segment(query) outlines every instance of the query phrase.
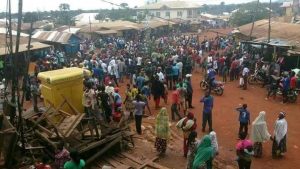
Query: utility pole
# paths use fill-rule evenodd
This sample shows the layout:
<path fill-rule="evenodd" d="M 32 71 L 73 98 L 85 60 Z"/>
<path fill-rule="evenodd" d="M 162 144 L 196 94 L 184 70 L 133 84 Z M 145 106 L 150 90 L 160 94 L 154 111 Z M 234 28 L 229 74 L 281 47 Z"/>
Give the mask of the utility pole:
<path fill-rule="evenodd" d="M 270 0 L 269 3 L 269 22 L 268 35 L 268 44 L 270 42 L 271 34 L 271 19 L 272 11 L 271 7 L 272 3 L 272 0 Z"/>
<path fill-rule="evenodd" d="M 257 0 L 257 4 L 255 12 L 252 16 L 252 25 L 251 30 L 249 35 L 250 39 L 251 41 L 252 39 L 252 35 L 254 27 L 255 21 L 255 16 L 257 13 L 259 6 L 259 0 Z"/>
<path fill-rule="evenodd" d="M 22 16 L 23 0 L 19 0 L 18 7 L 18 18 L 17 33 L 16 42 L 15 53 L 12 58 L 13 58 L 13 68 L 12 70 L 13 74 L 12 81 L 13 85 L 12 87 L 16 93 L 17 95 L 17 100 L 14 100 L 17 106 L 18 110 L 18 118 L 19 116 L 18 123 L 18 130 L 20 133 L 20 139 L 23 151 L 24 149 L 25 151 L 25 144 L 23 127 L 22 108 L 22 106 L 20 102 L 19 78 L 20 68 L 19 70 L 17 66 L 18 64 L 18 58 L 20 39 L 21 29 L 23 14 Z M 12 94 L 15 98 L 15 93 L 13 93 Z"/>

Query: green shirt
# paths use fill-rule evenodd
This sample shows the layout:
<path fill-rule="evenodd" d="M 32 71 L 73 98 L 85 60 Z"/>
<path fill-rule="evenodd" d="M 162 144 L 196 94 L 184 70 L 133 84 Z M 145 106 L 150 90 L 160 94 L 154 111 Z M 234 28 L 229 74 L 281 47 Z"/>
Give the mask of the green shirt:
<path fill-rule="evenodd" d="M 73 161 L 69 161 L 64 164 L 64 169 L 84 169 L 85 165 L 85 161 L 81 159 L 80 162 L 79 166 L 78 164 L 77 166 Z"/>

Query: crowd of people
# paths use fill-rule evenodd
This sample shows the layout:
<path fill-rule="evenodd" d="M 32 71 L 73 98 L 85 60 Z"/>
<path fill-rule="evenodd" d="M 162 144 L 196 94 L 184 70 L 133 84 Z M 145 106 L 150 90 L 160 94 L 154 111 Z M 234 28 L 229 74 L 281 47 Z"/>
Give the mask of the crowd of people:
<path fill-rule="evenodd" d="M 269 79 L 264 81 L 263 85 L 270 84 L 269 91 L 267 98 L 271 96 L 277 88 L 271 78 L 276 77 L 276 86 L 281 78 L 277 78 L 282 70 L 278 69 L 281 60 L 272 66 L 266 66 L 258 56 L 237 49 L 237 45 L 233 38 L 216 36 L 216 38 L 199 41 L 198 36 L 190 35 L 172 35 L 162 37 L 141 40 L 137 39 L 127 41 L 121 38 L 107 38 L 94 42 L 87 40 L 80 45 L 80 50 L 75 57 L 66 62 L 62 52 L 51 52 L 46 61 L 52 61 L 49 68 L 42 61 L 38 62 L 36 72 L 55 69 L 64 66 L 75 66 L 90 70 L 93 76 L 85 75 L 84 84 L 83 104 L 86 115 L 95 117 L 101 122 L 108 124 L 112 122 L 120 122 L 125 112 L 129 112 L 129 118 L 134 119 L 137 134 L 142 135 L 142 120 L 145 115 L 153 115 L 149 106 L 149 101 L 153 100 L 156 108 L 159 112 L 156 117 L 155 130 L 156 137 L 155 146 L 160 155 L 166 154 L 167 144 L 170 138 L 170 131 L 169 120 L 177 122 L 176 127 L 183 132 L 183 154 L 187 159 L 187 169 L 211 169 L 213 160 L 219 152 L 216 132 L 213 131 L 212 118 L 212 112 L 215 103 L 210 89 L 216 84 L 218 74 L 226 84 L 228 75 L 230 81 L 238 80 L 242 89 L 246 90 L 250 73 L 261 69 Z M 285 119 L 285 113 L 281 112 L 276 123 L 273 137 L 269 134 L 265 118 L 265 112 L 261 112 L 257 118 L 252 122 L 252 128 L 250 136 L 251 140 L 247 140 L 248 127 L 251 123 L 247 103 L 238 108 L 240 125 L 239 132 L 239 141 L 236 147 L 237 159 L 240 169 L 249 169 L 251 165 L 251 156 L 261 157 L 262 151 L 262 142 L 273 139 L 272 156 L 277 157 L 282 156 L 286 151 L 286 145 L 287 123 Z M 192 111 L 193 87 L 191 81 L 192 73 L 200 70 L 204 73 L 209 83 L 209 89 L 201 100 L 203 104 L 202 131 L 206 132 L 206 124 L 208 123 L 209 134 L 198 140 L 197 134 L 197 122 Z M 69 153 L 61 146 L 55 156 L 58 160 L 57 168 L 73 169 L 73 166 L 84 166 L 84 161 L 79 158 L 77 152 Z M 296 88 L 297 81 L 295 73 L 287 74 L 283 72 L 283 101 L 285 101 L 285 92 L 291 88 Z M 171 119 L 166 107 L 161 108 L 161 98 L 166 106 L 168 106 L 168 93 L 171 93 Z M 121 96 L 119 87 L 126 83 L 125 97 Z"/>

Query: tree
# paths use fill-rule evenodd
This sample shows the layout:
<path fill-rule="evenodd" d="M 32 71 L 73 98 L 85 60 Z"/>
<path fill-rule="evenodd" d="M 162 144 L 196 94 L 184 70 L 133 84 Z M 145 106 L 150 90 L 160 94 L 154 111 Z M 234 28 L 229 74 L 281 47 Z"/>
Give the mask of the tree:
<path fill-rule="evenodd" d="M 70 5 L 66 3 L 63 3 L 59 5 L 60 15 L 58 19 L 58 24 L 67 25 L 73 25 L 74 21 L 75 20 L 72 20 L 70 13 Z"/>
<path fill-rule="evenodd" d="M 35 12 L 28 12 L 24 14 L 23 18 L 23 22 L 25 23 L 29 23 L 38 21 L 38 14 Z"/>
<path fill-rule="evenodd" d="M 119 5 L 123 8 L 128 8 L 128 4 L 126 3 L 122 3 Z"/>
<path fill-rule="evenodd" d="M 239 26 L 250 23 L 253 21 L 253 16 L 255 16 L 255 21 L 268 18 L 268 12 L 267 5 L 265 4 L 261 4 L 259 5 L 259 9 L 255 9 L 257 8 L 257 6 L 256 2 L 252 2 L 250 3 L 249 3 L 241 5 L 237 12 L 234 13 L 230 18 L 230 24 L 234 26 Z"/>

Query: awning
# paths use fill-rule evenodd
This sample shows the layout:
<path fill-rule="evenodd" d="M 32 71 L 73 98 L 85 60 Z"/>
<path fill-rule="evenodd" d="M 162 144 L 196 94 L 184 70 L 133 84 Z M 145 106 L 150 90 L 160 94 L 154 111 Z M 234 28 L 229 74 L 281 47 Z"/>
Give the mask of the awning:
<path fill-rule="evenodd" d="M 38 42 L 33 42 L 32 44 L 31 42 L 31 47 L 30 49 L 31 51 L 45 48 L 49 48 L 52 46 L 50 45 Z M 29 45 L 25 44 L 21 44 L 20 46 L 19 44 L 19 53 L 27 51 L 27 46 Z M 1 49 L 0 47 L 0 56 L 2 56 L 8 54 L 7 48 L 6 47 L 2 47 Z M 13 53 L 15 53 L 15 45 L 13 48 Z"/>

